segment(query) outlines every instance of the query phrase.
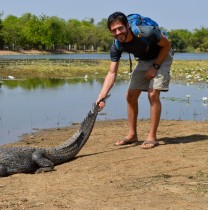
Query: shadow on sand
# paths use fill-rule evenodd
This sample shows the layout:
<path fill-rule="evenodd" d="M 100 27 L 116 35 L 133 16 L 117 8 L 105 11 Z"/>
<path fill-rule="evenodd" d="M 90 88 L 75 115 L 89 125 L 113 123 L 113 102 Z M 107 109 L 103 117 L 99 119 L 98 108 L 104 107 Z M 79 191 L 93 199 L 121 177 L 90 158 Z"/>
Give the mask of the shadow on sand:
<path fill-rule="evenodd" d="M 169 144 L 175 144 L 188 143 L 197 142 L 201 141 L 208 140 L 208 135 L 194 134 L 193 135 L 178 137 L 171 137 L 173 138 L 167 137 L 165 137 L 157 140 L 160 142 L 164 142 L 159 145 L 161 146 Z M 74 158 L 74 159 L 81 158 L 86 156 L 90 156 L 99 154 L 111 152 L 117 150 L 121 150 L 126 149 L 133 146 L 134 145 L 126 145 L 122 146 L 115 146 L 115 148 L 107 150 L 94 153 L 91 153 L 83 155 L 79 155 Z M 144 142 L 140 141 L 138 145 L 140 145 Z"/>
<path fill-rule="evenodd" d="M 175 137 L 166 137 L 159 139 L 159 141 L 163 141 L 165 145 L 166 144 L 174 144 L 189 143 L 201 141 L 208 140 L 208 135 L 194 134 L 192 135 L 187 136 Z"/>

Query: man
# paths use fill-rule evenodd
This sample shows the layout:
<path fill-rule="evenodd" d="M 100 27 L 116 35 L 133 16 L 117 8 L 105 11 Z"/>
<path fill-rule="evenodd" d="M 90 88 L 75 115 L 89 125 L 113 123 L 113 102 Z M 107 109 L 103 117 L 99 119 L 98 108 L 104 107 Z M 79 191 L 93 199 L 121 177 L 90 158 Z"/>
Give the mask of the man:
<path fill-rule="evenodd" d="M 172 63 L 171 44 L 169 40 L 157 29 L 151 26 L 144 26 L 139 30 L 143 31 L 142 36 L 137 37 L 132 32 L 126 16 L 120 12 L 115 12 L 108 17 L 108 28 L 121 47 L 119 50 L 114 41 L 111 47 L 110 52 L 111 62 L 109 71 L 106 77 L 101 91 L 98 97 L 97 102 L 106 96 L 114 84 L 117 75 L 121 54 L 124 52 L 132 53 L 138 62 L 133 72 L 132 73 L 128 91 L 126 95 L 128 116 L 129 130 L 125 138 L 116 142 L 116 145 L 138 144 L 137 128 L 138 106 L 138 99 L 142 91 L 147 91 L 150 104 L 150 128 L 146 140 L 142 143 L 142 148 L 147 149 L 152 148 L 159 145 L 156 135 L 160 119 L 161 112 L 160 91 L 168 91 L 168 89 L 170 78 L 170 67 Z M 105 106 L 105 103 L 99 102 L 100 110 Z"/>

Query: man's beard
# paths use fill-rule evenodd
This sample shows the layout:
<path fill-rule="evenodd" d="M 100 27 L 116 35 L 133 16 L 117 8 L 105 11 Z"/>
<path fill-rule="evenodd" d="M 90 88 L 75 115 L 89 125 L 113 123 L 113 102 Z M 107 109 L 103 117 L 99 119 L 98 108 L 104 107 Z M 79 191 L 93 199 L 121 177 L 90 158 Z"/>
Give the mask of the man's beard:
<path fill-rule="evenodd" d="M 127 31 L 115 37 L 119 42 L 124 43 L 127 37 L 127 33 L 129 33 Z"/>

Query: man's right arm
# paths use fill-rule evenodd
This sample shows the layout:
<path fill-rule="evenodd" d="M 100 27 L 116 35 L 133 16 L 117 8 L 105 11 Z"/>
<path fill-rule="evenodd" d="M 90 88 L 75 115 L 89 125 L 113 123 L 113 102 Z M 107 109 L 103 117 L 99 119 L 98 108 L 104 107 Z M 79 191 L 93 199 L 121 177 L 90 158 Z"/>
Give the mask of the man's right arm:
<path fill-rule="evenodd" d="M 118 71 L 119 61 L 115 62 L 111 62 L 108 74 L 107 75 L 103 84 L 103 86 L 97 100 L 97 104 L 98 103 L 106 96 L 107 96 L 107 95 L 114 84 L 114 83 L 116 79 L 117 73 Z M 100 105 L 100 111 L 105 105 L 105 103 L 100 102 L 102 103 L 98 104 Z"/>

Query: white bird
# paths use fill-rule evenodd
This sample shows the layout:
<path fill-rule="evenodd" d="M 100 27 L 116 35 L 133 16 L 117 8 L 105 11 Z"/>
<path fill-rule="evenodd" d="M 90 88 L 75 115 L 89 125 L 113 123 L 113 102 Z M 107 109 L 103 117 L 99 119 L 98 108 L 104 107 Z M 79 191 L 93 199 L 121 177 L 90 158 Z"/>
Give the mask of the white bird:
<path fill-rule="evenodd" d="M 88 79 L 88 75 L 85 75 L 84 78 L 86 82 Z"/>
<path fill-rule="evenodd" d="M 9 74 L 8 78 L 12 80 L 13 78 L 14 80 L 14 76 L 10 76 Z"/>

